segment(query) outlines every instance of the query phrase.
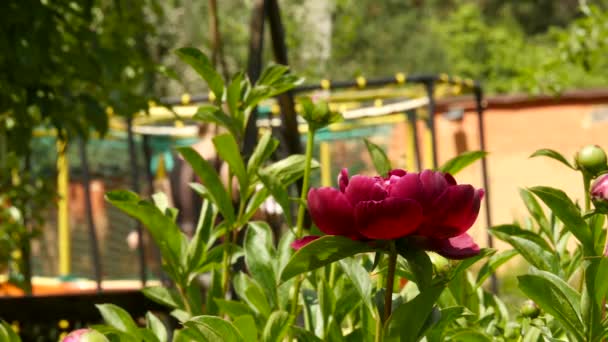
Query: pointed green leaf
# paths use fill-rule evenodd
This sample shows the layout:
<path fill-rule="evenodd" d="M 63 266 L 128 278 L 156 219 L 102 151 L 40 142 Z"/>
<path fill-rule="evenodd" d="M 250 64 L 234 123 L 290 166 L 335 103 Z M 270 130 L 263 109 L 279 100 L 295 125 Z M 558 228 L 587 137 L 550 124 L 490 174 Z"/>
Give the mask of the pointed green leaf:
<path fill-rule="evenodd" d="M 514 225 L 502 225 L 491 229 L 490 233 L 500 239 L 508 243 L 513 247 L 532 265 L 542 270 L 558 273 L 560 269 L 559 260 L 550 246 L 541 237 L 530 231 L 524 230 Z"/>
<path fill-rule="evenodd" d="M 548 272 L 540 271 L 536 274 L 530 274 L 519 276 L 519 288 L 543 310 L 553 316 L 557 320 L 572 334 L 578 337 L 580 341 L 584 340 L 583 334 L 584 328 L 580 311 L 580 295 L 566 283 L 558 277 Z"/>
<path fill-rule="evenodd" d="M 261 181 L 264 185 L 266 190 L 270 192 L 275 201 L 280 205 L 283 211 L 286 222 L 289 227 L 293 226 L 292 221 L 291 209 L 291 205 L 289 199 L 288 187 L 281 183 L 280 179 L 274 176 L 270 173 L 263 170 L 259 170 L 258 176 Z"/>
<path fill-rule="evenodd" d="M 178 151 L 190 165 L 201 180 L 208 193 L 209 198 L 217 207 L 227 221 L 234 222 L 234 210 L 231 199 L 224 187 L 215 169 L 211 163 L 207 161 L 194 150 L 190 147 L 182 147 L 177 149 Z"/>
<path fill-rule="evenodd" d="M 195 316 L 183 324 L 187 327 L 196 328 L 205 338 L 207 342 L 243 342 L 244 340 L 235 326 L 231 323 L 218 317 L 212 316 Z"/>
<path fill-rule="evenodd" d="M 328 235 L 313 241 L 294 253 L 290 260 L 281 273 L 281 280 L 285 281 L 302 273 L 308 272 L 342 259 L 361 253 L 371 252 L 375 250 L 364 242 L 354 241 L 345 237 Z"/>
<path fill-rule="evenodd" d="M 480 249 L 480 253 L 475 256 L 459 261 L 452 271 L 452 276 L 456 276 L 461 273 L 467 270 L 474 264 L 480 260 L 489 256 L 493 255 L 497 251 L 495 249 L 487 248 Z"/>
<path fill-rule="evenodd" d="M 246 304 L 242 302 L 238 301 L 226 300 L 218 298 L 214 298 L 215 301 L 219 308 L 220 312 L 227 315 L 233 319 L 240 316 L 247 315 L 255 315 L 254 311 Z"/>
<path fill-rule="evenodd" d="M 499 267 L 508 261 L 513 257 L 519 253 L 515 250 L 506 250 L 491 256 L 485 264 L 481 268 L 478 273 L 476 282 L 476 286 L 481 286 L 485 281 L 489 277 L 496 272 Z"/>
<path fill-rule="evenodd" d="M 212 204 L 207 200 L 203 200 L 195 234 L 189 243 L 188 248 L 188 263 L 189 267 L 188 271 L 191 272 L 201 267 L 205 260 L 205 254 L 207 249 L 207 245 L 212 243 L 211 238 L 211 234 L 216 218 L 215 212 Z"/>
<path fill-rule="evenodd" d="M 367 149 L 370 155 L 376 170 L 380 176 L 387 176 L 389 171 L 392 169 L 391 163 L 383 149 L 382 149 L 377 145 L 373 143 L 367 139 L 364 139 Z"/>
<path fill-rule="evenodd" d="M 247 170 L 250 177 L 256 174 L 259 168 L 274 152 L 277 148 L 279 144 L 278 140 L 272 137 L 272 133 L 269 131 L 262 135 L 260 139 L 247 163 Z"/>
<path fill-rule="evenodd" d="M 146 313 L 146 322 L 147 326 L 152 332 L 160 342 L 168 341 L 168 336 L 166 328 L 160 319 L 150 312 Z"/>
<path fill-rule="evenodd" d="M 215 95 L 217 99 L 221 99 L 223 94 L 224 83 L 222 78 L 218 72 L 216 71 L 208 57 L 196 48 L 187 47 L 185 48 L 181 48 L 176 51 L 177 56 L 183 61 L 189 64 L 206 82 Z"/>
<path fill-rule="evenodd" d="M 359 295 L 361 300 L 367 307 L 372 314 L 374 310 L 372 300 L 372 285 L 369 274 L 363 266 L 354 258 L 346 258 L 340 261 L 340 265 Z"/>
<path fill-rule="evenodd" d="M 478 160 L 484 158 L 487 154 L 487 152 L 481 151 L 468 151 L 470 152 L 465 152 L 449 160 L 439 167 L 439 171 L 440 171 L 454 175 L 473 163 Z"/>
<path fill-rule="evenodd" d="M 219 108 L 215 106 L 207 105 L 198 107 L 197 111 L 193 117 L 193 119 L 208 123 L 212 123 L 221 126 L 225 128 L 233 135 L 238 138 L 241 138 L 243 135 L 243 129 L 241 124 L 234 118 L 230 116 L 225 113 Z"/>
<path fill-rule="evenodd" d="M 264 291 L 260 285 L 253 279 L 242 273 L 240 273 L 233 277 L 233 285 L 239 298 L 245 302 L 257 313 L 266 318 L 270 315 L 271 311 L 269 304 Z"/>
<path fill-rule="evenodd" d="M 397 252 L 406 259 L 410 270 L 414 276 L 413 280 L 419 288 L 426 288 L 430 286 L 433 274 L 433 265 L 427 253 L 423 250 L 417 247 L 412 244 L 406 243 L 403 241 L 397 241 Z"/>
<path fill-rule="evenodd" d="M 551 228 L 548 220 L 542 208 L 538 202 L 534 197 L 528 190 L 524 189 L 519 189 L 520 193 L 520 196 L 524 202 L 528 211 L 537 223 L 542 232 L 546 234 L 548 238 L 553 239 Z"/>
<path fill-rule="evenodd" d="M 252 315 L 244 315 L 235 318 L 233 322 L 234 326 L 238 329 L 241 335 L 246 340 L 257 340 L 258 330 L 254 319 Z"/>
<path fill-rule="evenodd" d="M 434 285 L 427 288 L 410 301 L 402 304 L 394 310 L 385 325 L 385 342 L 399 341 L 402 342 L 418 341 L 422 336 L 425 323 L 432 311 L 436 301 L 444 290 L 444 285 Z"/>
<path fill-rule="evenodd" d="M 263 172 L 271 177 L 276 178 L 284 186 L 289 186 L 303 176 L 306 157 L 304 155 L 297 154 L 291 155 L 270 165 L 263 169 Z M 311 163 L 311 170 L 319 168 L 319 163 L 313 160 Z"/>
<path fill-rule="evenodd" d="M 138 220 L 147 228 L 161 252 L 163 258 L 167 263 L 172 275 L 180 274 L 181 260 L 183 249 L 187 245 L 186 238 L 173 220 L 169 217 L 165 215 L 153 204 L 147 201 L 141 200 L 138 195 L 127 191 L 111 191 L 106 194 L 106 199 L 113 205 L 124 212 Z"/>
<path fill-rule="evenodd" d="M 134 336 L 139 336 L 138 330 L 137 326 L 129 314 L 123 309 L 115 305 L 111 304 L 97 304 L 96 306 L 100 313 L 105 323 L 120 331 L 128 334 Z"/>
<path fill-rule="evenodd" d="M 273 265 L 276 259 L 276 253 L 273 240 L 273 233 L 270 227 L 266 222 L 256 221 L 249 223 L 244 242 L 245 260 L 248 269 L 253 278 L 261 285 L 264 290 L 271 307 L 274 307 L 277 302 L 277 295 L 276 291 L 277 287 L 277 278 Z"/>
<path fill-rule="evenodd" d="M 21 340 L 19 336 L 18 336 L 10 325 L 4 321 L 0 321 L 0 341 L 13 342 L 21 342 Z"/>
<path fill-rule="evenodd" d="M 529 190 L 542 200 L 565 225 L 568 230 L 578 239 L 586 250 L 593 250 L 593 242 L 591 241 L 590 228 L 582 217 L 580 212 L 573 202 L 568 197 L 563 191 L 548 187 L 539 186 L 531 188 Z"/>
<path fill-rule="evenodd" d="M 223 134 L 214 137 L 213 140 L 214 145 L 219 156 L 229 165 L 230 169 L 236 176 L 239 183 L 240 190 L 242 193 L 246 193 L 248 189 L 248 183 L 249 179 L 245 167 L 240 151 L 239 147 L 234 137 L 230 134 Z"/>
<path fill-rule="evenodd" d="M 282 341 L 285 336 L 289 330 L 289 313 L 285 311 L 274 311 L 270 316 L 264 328 L 261 341 L 267 342 Z"/>
<path fill-rule="evenodd" d="M 550 149 L 540 149 L 536 151 L 530 156 L 530 158 L 542 156 L 550 158 L 558 161 L 570 168 L 575 170 L 576 168 L 570 164 L 564 156 L 558 152 Z"/>
<path fill-rule="evenodd" d="M 155 302 L 172 308 L 184 309 L 184 305 L 182 300 L 178 292 L 174 289 L 161 286 L 154 286 L 152 287 L 147 287 L 142 290 L 143 294 L 150 299 Z"/>

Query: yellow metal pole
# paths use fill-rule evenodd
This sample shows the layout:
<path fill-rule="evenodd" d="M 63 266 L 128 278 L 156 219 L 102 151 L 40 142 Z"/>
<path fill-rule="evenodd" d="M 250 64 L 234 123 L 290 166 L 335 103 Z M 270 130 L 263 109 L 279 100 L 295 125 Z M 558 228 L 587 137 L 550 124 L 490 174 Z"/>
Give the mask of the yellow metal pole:
<path fill-rule="evenodd" d="M 330 146 L 328 142 L 322 141 L 324 142 L 320 142 L 320 153 L 321 175 L 321 180 L 322 186 L 331 186 L 331 157 Z"/>
<path fill-rule="evenodd" d="M 59 199 L 58 202 L 58 213 L 57 217 L 58 235 L 59 274 L 60 276 L 64 276 L 70 274 L 70 238 L 69 215 L 69 210 L 68 206 L 69 198 L 69 162 L 66 154 L 67 150 L 67 142 L 59 139 L 57 141 L 57 149 L 58 153 L 57 160 L 57 187 Z"/>
<path fill-rule="evenodd" d="M 425 126 L 424 133 L 424 161 L 425 169 L 431 169 L 431 170 L 435 169 L 433 158 L 433 142 L 431 130 L 429 126 L 428 119 Z"/>
<path fill-rule="evenodd" d="M 406 131 L 408 142 L 406 149 L 406 169 L 409 171 L 413 171 L 417 169 L 416 160 L 415 161 L 416 155 L 416 151 L 415 147 L 416 141 L 415 130 L 414 126 L 417 122 L 411 122 L 410 120 L 406 120 Z"/>

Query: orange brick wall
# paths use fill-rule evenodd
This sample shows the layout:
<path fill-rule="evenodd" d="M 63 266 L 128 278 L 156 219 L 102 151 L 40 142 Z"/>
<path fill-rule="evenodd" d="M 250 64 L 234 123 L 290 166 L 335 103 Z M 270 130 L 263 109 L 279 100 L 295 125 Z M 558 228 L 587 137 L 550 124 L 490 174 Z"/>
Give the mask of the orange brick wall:
<path fill-rule="evenodd" d="M 550 148 L 561 152 L 570 160 L 580 147 L 592 143 L 608 148 L 608 123 L 590 123 L 589 116 L 595 105 L 561 105 L 553 106 L 532 107 L 520 109 L 488 109 L 485 113 L 486 148 L 489 153 L 489 169 L 491 209 L 494 224 L 510 223 L 526 214 L 525 208 L 519 199 L 518 188 L 541 185 L 563 188 L 574 200 L 581 200 L 583 193 L 579 174 L 563 166 L 558 162 L 545 158 L 528 158 L 531 153 L 540 148 Z M 466 137 L 467 150 L 479 150 L 476 113 L 467 112 L 462 123 L 451 122 L 438 115 L 436 121 L 438 136 L 438 151 L 440 164 L 457 154 L 454 136 L 460 126 Z M 405 125 L 395 128 L 388 151 L 390 158 L 395 161 L 402 160 L 406 150 L 404 144 Z M 482 186 L 481 163 L 477 163 L 457 176 L 459 182 Z M 483 241 L 483 230 L 486 226 L 484 216 L 482 214 L 472 231 Z"/>

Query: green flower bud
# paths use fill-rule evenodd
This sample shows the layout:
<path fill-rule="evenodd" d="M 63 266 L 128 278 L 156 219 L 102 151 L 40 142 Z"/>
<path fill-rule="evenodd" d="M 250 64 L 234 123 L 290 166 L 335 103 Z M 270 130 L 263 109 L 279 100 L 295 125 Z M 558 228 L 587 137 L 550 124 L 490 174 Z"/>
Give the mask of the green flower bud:
<path fill-rule="evenodd" d="M 105 336 L 98 332 L 94 330 L 88 329 L 80 329 L 72 332 L 65 337 L 61 342 L 108 342 L 108 340 Z"/>
<path fill-rule="evenodd" d="M 521 310 L 521 314 L 525 317 L 531 318 L 533 319 L 539 316 L 540 312 L 540 310 L 536 304 L 532 300 L 528 300 L 522 305 Z"/>
<path fill-rule="evenodd" d="M 575 161 L 578 168 L 592 176 L 595 176 L 601 172 L 608 169 L 607 161 L 607 157 L 605 151 L 600 147 L 596 145 L 588 145 L 581 148 L 575 157 Z"/>
<path fill-rule="evenodd" d="M 309 125 L 309 130 L 315 131 L 336 122 L 343 120 L 342 114 L 330 110 L 329 106 L 325 101 L 313 102 L 311 98 L 305 97 L 300 102 L 302 110 L 300 114 Z"/>

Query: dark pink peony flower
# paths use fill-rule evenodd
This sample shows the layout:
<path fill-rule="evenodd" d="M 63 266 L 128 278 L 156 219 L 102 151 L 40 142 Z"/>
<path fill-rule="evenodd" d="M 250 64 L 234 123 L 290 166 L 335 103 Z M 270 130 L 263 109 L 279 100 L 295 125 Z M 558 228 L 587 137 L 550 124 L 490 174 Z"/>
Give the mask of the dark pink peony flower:
<path fill-rule="evenodd" d="M 466 232 L 476 220 L 484 192 L 469 185 L 458 185 L 453 177 L 449 174 L 427 170 L 420 173 L 411 173 L 398 169 L 390 171 L 388 177 L 369 177 L 357 175 L 349 179 L 347 170 L 343 168 L 338 179 L 339 190 L 330 187 L 314 188 L 308 192 L 308 207 L 313 220 L 319 229 L 326 234 L 346 236 L 354 240 L 392 240 L 414 235 L 424 248 L 435 251 L 446 257 L 454 259 L 463 259 L 479 253 L 479 248 Z M 294 243 L 294 248 L 300 248 L 314 238 L 307 237 Z"/>

